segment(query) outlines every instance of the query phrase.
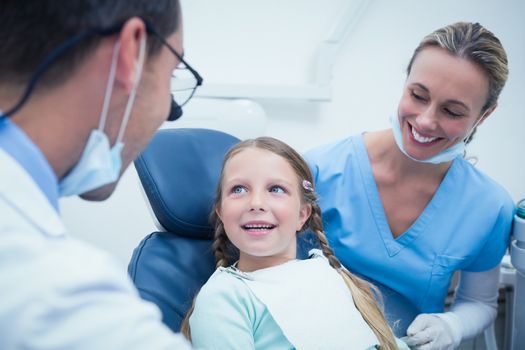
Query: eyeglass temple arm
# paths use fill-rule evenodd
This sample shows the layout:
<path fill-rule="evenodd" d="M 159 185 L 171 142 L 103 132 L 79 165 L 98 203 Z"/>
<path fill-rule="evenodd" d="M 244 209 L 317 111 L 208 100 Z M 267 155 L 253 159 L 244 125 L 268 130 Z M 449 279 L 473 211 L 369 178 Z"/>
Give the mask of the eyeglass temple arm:
<path fill-rule="evenodd" d="M 144 19 L 143 20 L 146 26 L 146 30 L 150 33 L 156 36 L 161 42 L 163 44 L 183 63 L 189 71 L 193 74 L 197 81 L 197 86 L 201 86 L 202 85 L 203 79 L 198 72 L 185 61 L 181 54 L 178 53 L 167 41 L 164 37 L 159 34 L 150 22 Z"/>

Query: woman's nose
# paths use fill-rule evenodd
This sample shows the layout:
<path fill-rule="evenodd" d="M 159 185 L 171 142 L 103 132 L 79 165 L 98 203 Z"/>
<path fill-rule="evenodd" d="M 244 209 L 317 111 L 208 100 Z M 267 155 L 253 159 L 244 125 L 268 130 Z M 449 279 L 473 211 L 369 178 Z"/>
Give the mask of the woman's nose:
<path fill-rule="evenodd" d="M 436 129 L 437 127 L 438 121 L 438 117 L 436 109 L 432 106 L 428 106 L 430 107 L 423 109 L 416 119 L 417 125 L 421 132 L 427 130 L 432 131 Z"/>

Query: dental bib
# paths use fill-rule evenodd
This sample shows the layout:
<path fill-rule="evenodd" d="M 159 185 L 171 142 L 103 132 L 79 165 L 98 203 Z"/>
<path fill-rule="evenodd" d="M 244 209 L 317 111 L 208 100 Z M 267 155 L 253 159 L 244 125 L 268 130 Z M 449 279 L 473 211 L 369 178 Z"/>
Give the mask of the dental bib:
<path fill-rule="evenodd" d="M 295 260 L 276 266 L 251 272 L 242 272 L 232 267 L 221 269 L 235 275 L 245 283 L 253 293 L 266 307 L 289 341 L 298 349 L 303 350 L 326 349 L 366 349 L 380 343 L 355 306 L 351 294 L 342 277 L 329 265 L 328 261 L 322 254 L 320 250 L 312 250 L 310 260 Z"/>

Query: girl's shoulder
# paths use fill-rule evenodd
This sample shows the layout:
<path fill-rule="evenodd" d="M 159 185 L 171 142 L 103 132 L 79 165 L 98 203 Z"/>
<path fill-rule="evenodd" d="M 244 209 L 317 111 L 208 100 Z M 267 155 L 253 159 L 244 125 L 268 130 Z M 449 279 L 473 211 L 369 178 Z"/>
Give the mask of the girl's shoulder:
<path fill-rule="evenodd" d="M 229 297 L 234 296 L 237 298 L 249 298 L 250 294 L 239 273 L 229 267 L 218 267 L 216 270 L 202 287 L 198 294 L 200 298 L 206 298 L 211 297 L 215 298 L 219 295 L 227 296 Z"/>

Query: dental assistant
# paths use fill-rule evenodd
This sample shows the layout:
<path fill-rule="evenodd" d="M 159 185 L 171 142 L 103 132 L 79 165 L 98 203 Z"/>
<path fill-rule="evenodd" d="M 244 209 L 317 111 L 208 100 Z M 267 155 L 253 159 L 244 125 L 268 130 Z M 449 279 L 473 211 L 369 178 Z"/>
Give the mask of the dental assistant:
<path fill-rule="evenodd" d="M 124 269 L 113 257 L 83 242 L 70 237 L 59 216 L 58 197 L 77 195 L 89 200 L 103 200 L 110 196 L 124 170 L 143 148 L 163 121 L 177 119 L 182 112 L 171 97 L 170 84 L 173 69 L 186 64 L 182 58 L 182 20 L 179 2 L 175 0 L 152 1 L 139 0 L 88 1 L 82 0 L 35 0 L 29 1 L 3 1 L 0 7 L 0 21 L 9 29 L 0 32 L 0 195 L 0 349 L 191 349 L 183 337 L 173 333 L 162 323 L 159 309 L 140 298 Z"/>
<path fill-rule="evenodd" d="M 508 73 L 506 53 L 498 39 L 480 24 L 460 22 L 439 29 L 425 37 L 415 51 L 408 66 L 402 97 L 391 119 L 392 129 L 360 134 L 310 151 L 305 156 L 313 171 L 327 236 L 338 258 L 350 270 L 393 289 L 413 302 L 419 314 L 409 326 L 404 339 L 412 349 L 454 349 L 464 339 L 472 338 L 492 323 L 496 316 L 500 262 L 507 246 L 514 208 L 513 202 L 507 191 L 464 158 L 465 150 L 475 131 L 495 110 L 498 97 L 506 81 Z M 452 306 L 445 312 L 445 300 L 453 274 L 460 270 L 460 277 Z"/>

